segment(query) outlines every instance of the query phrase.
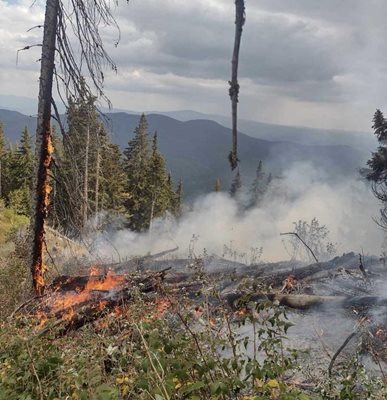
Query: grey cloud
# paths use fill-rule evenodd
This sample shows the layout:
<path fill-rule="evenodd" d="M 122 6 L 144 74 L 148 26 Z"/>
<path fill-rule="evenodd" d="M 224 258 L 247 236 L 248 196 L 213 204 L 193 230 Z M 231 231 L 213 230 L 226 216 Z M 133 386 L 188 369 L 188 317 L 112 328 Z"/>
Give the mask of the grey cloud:
<path fill-rule="evenodd" d="M 166 1 L 161 8 L 154 1 L 148 0 L 137 6 L 122 8 L 119 16 L 123 39 L 118 51 L 117 62 L 161 74 L 171 73 L 181 76 L 228 80 L 230 73 L 230 62 L 233 40 L 233 7 L 224 10 L 221 14 L 212 13 L 199 1 L 196 7 L 181 5 L 177 8 L 175 2 Z M 310 21 L 293 20 L 277 14 L 260 16 L 258 6 L 248 2 L 249 13 L 244 33 L 241 53 L 240 76 L 253 80 L 256 84 L 272 86 L 277 92 L 281 91 L 296 98 L 315 99 L 317 88 L 327 93 L 326 98 L 335 99 L 337 90 L 333 77 L 343 72 L 343 68 L 334 56 L 335 48 L 331 38 L 321 37 L 317 28 L 312 25 Z M 148 38 L 142 47 L 140 44 L 143 37 Z M 307 81 L 307 85 L 297 85 Z M 224 5 L 226 1 L 217 1 Z"/>

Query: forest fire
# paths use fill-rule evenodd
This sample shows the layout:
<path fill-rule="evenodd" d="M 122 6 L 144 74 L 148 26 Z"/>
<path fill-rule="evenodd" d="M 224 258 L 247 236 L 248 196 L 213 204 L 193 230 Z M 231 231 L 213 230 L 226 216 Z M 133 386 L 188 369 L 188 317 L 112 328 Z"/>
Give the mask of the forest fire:
<path fill-rule="evenodd" d="M 65 315 L 69 316 L 69 309 L 73 311 L 88 302 L 95 302 L 101 305 L 101 300 L 108 298 L 118 291 L 123 289 L 126 282 L 126 275 L 116 275 L 109 271 L 105 274 L 101 275 L 96 267 L 92 267 L 90 271 L 90 275 L 84 279 L 85 282 L 80 281 L 76 282 L 76 278 L 69 278 L 65 284 L 54 288 L 53 293 L 49 297 L 49 302 L 47 302 L 48 312 L 51 315 L 56 315 L 65 311 Z M 66 284 L 70 286 L 66 289 Z M 69 288 L 72 290 L 65 290 Z"/>
<path fill-rule="evenodd" d="M 43 327 L 50 318 L 55 318 L 61 321 L 67 321 L 69 328 L 76 328 L 95 320 L 105 315 L 106 311 L 111 312 L 117 317 L 125 315 L 125 305 L 131 302 L 134 290 L 146 293 L 155 291 L 160 281 L 164 276 L 164 272 L 137 274 L 116 274 L 109 269 L 105 274 L 98 267 L 91 267 L 88 276 L 67 276 L 58 277 L 47 289 L 44 297 L 40 300 L 38 305 L 32 313 L 40 320 L 39 327 Z M 169 300 L 162 297 L 153 302 L 152 311 L 148 314 L 153 318 L 160 318 L 171 305 Z"/>

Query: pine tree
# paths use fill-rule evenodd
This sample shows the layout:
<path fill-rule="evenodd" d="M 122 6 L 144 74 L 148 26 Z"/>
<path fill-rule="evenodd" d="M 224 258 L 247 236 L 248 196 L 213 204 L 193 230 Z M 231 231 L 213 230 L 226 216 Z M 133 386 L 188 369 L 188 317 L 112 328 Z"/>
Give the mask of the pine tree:
<path fill-rule="evenodd" d="M 26 126 L 22 132 L 22 135 L 20 140 L 20 144 L 17 151 L 19 160 L 18 164 L 20 169 L 20 186 L 31 189 L 31 185 L 33 169 L 33 163 L 32 138 Z"/>
<path fill-rule="evenodd" d="M 238 195 L 242 186 L 242 183 L 239 168 L 238 168 L 231 185 L 230 192 L 230 196 L 234 198 L 235 197 Z"/>
<path fill-rule="evenodd" d="M 136 128 L 134 134 L 134 138 L 128 142 L 128 146 L 124 151 L 125 160 L 124 167 L 126 174 L 126 183 L 125 187 L 126 197 L 124 204 L 126 211 L 130 218 L 129 227 L 134 230 L 139 231 L 149 228 L 151 209 L 151 203 L 149 200 L 149 190 L 148 183 L 149 163 L 151 155 L 149 147 L 148 126 L 144 113 L 140 118 L 139 124 Z"/>
<path fill-rule="evenodd" d="M 3 125 L 0 121 L 0 199 L 3 198 L 3 170 L 6 151 L 5 135 Z"/>
<path fill-rule="evenodd" d="M 17 166 L 18 156 L 16 148 L 12 145 L 9 145 L 5 152 L 3 156 L 2 165 L 2 192 L 4 201 L 7 206 L 9 206 L 9 197 L 10 193 L 18 188 L 18 177 Z"/>
<path fill-rule="evenodd" d="M 149 143 L 148 124 L 144 114 L 140 118 L 139 124 L 135 130 L 134 138 L 129 142 L 127 147 L 124 152 L 125 157 L 124 162 L 124 166 L 126 177 L 125 194 L 126 198 L 124 202 L 125 209 L 130 218 L 129 223 L 130 228 L 137 231 L 142 231 L 148 229 L 151 225 L 153 219 L 164 215 L 167 210 L 174 211 L 176 194 L 173 190 L 173 186 L 171 176 L 166 173 L 165 165 L 165 161 L 158 148 L 157 132 L 154 136 L 150 150 Z"/>
<path fill-rule="evenodd" d="M 374 130 L 374 132 L 377 137 L 379 144 L 377 151 L 372 154 L 372 158 L 366 162 L 370 169 L 366 176 L 368 180 L 373 182 L 378 185 L 386 181 L 387 175 L 387 145 L 386 141 L 387 137 L 387 122 L 383 114 L 379 109 L 375 113 L 373 121 L 374 123 L 372 127 Z"/>
<path fill-rule="evenodd" d="M 123 211 L 123 203 L 125 184 L 125 176 L 121 154 L 119 147 L 113 144 L 105 127 L 99 118 L 95 104 L 95 97 L 91 96 L 85 92 L 83 96 L 77 99 L 70 98 L 67 112 L 68 124 L 68 129 L 63 139 L 63 146 L 59 146 L 59 152 L 55 150 L 53 171 L 54 175 L 55 197 L 51 202 L 55 214 L 51 220 L 56 226 L 60 226 L 68 234 L 77 236 L 83 232 L 88 219 L 101 211 Z M 58 146 L 54 143 L 54 149 Z"/>
<path fill-rule="evenodd" d="M 381 110 L 377 109 L 374 115 L 373 120 L 373 124 L 372 128 L 374 129 L 375 136 L 376 135 L 379 142 L 384 142 L 387 138 L 387 123 Z"/>
<path fill-rule="evenodd" d="M 61 170 L 60 179 L 62 182 L 62 187 L 63 203 L 61 220 L 64 225 L 76 234 L 79 234 L 84 228 L 90 215 L 94 212 L 92 205 L 93 194 L 95 188 L 92 184 L 92 180 L 95 175 L 96 166 L 93 158 L 99 147 L 99 136 L 101 122 L 99 121 L 95 104 L 96 98 L 92 96 L 85 90 L 82 95 L 77 99 L 70 98 L 67 113 L 68 129 L 63 141 L 63 159 L 61 163 Z"/>
<path fill-rule="evenodd" d="M 158 143 L 157 132 L 154 133 L 152 144 L 152 153 L 149 162 L 149 170 L 147 179 L 148 181 L 149 199 L 151 203 L 150 221 L 163 215 L 168 209 L 172 209 L 174 205 L 174 200 L 175 194 L 172 188 L 172 180 L 170 175 L 167 175 L 165 167 L 165 161 L 158 149 Z"/>
<path fill-rule="evenodd" d="M 374 115 L 372 128 L 374 129 L 374 133 L 377 137 L 379 144 L 377 151 L 373 153 L 371 159 L 367 161 L 369 169 L 365 171 L 366 178 L 371 181 L 374 193 L 377 198 L 382 201 L 383 206 L 380 211 L 381 215 L 381 225 L 387 229 L 387 122 L 382 112 L 378 108 Z"/>
<path fill-rule="evenodd" d="M 124 171 L 123 163 L 119 146 L 108 141 L 102 148 L 101 153 L 101 177 L 99 199 L 100 210 L 111 210 L 117 212 L 124 212 L 123 202 L 125 190 L 125 185 L 126 175 Z"/>
<path fill-rule="evenodd" d="M 12 182 L 9 188 L 8 201 L 9 205 L 19 214 L 30 215 L 32 203 L 31 182 L 32 182 L 33 166 L 34 161 L 32 149 L 32 139 L 28 131 L 27 127 L 24 127 L 18 148 L 15 152 L 10 154 L 9 163 L 9 177 Z"/>

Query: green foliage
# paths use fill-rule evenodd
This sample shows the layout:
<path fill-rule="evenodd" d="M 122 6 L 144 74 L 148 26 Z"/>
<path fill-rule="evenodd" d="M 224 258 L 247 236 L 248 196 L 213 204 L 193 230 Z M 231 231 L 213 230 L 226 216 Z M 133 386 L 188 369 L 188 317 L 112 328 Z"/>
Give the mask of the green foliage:
<path fill-rule="evenodd" d="M 236 315 L 223 306 L 210 307 L 206 299 L 213 289 L 203 286 L 203 303 L 177 302 L 169 313 L 160 318 L 154 316 L 154 303 L 136 296 L 121 317 L 109 312 L 98 322 L 63 336 L 53 322 L 43 335 L 36 318 L 17 315 L 13 318 L 0 322 L 0 399 L 52 399 L 69 398 L 73 399 L 188 400 L 262 400 L 266 399 L 285 400 L 382 399 L 387 390 L 380 380 L 368 378 L 357 359 L 341 366 L 333 378 L 323 378 L 313 391 L 298 390 L 288 383 L 288 379 L 298 370 L 298 353 L 286 346 L 286 335 L 292 325 L 282 307 L 275 303 L 267 302 L 253 303 L 246 297 L 240 305 L 248 307 L 243 314 Z M 238 326 L 249 325 L 250 334 L 238 334 Z"/>
<path fill-rule="evenodd" d="M 368 168 L 363 170 L 362 173 L 372 184 L 373 190 L 376 197 L 382 202 L 383 206 L 380 211 L 381 215 L 381 224 L 385 229 L 387 226 L 387 186 L 386 182 L 387 174 L 387 122 L 382 112 L 378 108 L 374 115 L 372 127 L 379 143 L 379 146 L 376 152 L 372 153 L 371 159 L 367 161 Z"/>
<path fill-rule="evenodd" d="M 178 309 L 171 320 L 151 319 L 143 320 L 146 307 L 139 298 L 138 303 L 131 308 L 126 318 L 119 321 L 112 315 L 108 314 L 103 322 L 109 326 L 102 332 L 90 325 L 74 335 L 62 337 L 57 336 L 57 328 L 53 328 L 49 336 L 39 335 L 34 319 L 22 317 L 0 323 L 3 334 L 0 338 L 0 399 L 40 398 L 51 399 L 70 397 L 76 399 L 200 399 L 262 399 L 275 396 L 279 399 L 310 399 L 287 386 L 282 379 L 285 373 L 293 367 L 294 354 L 284 355 L 280 343 L 289 323 L 283 319 L 283 312 L 274 304 L 261 304 L 256 310 L 258 317 L 248 316 L 253 324 L 262 318 L 263 325 L 257 330 L 254 345 L 262 354 L 261 360 L 250 356 L 246 350 L 251 346 L 250 339 L 238 336 L 230 326 L 230 314 L 221 312 L 214 323 L 203 315 L 199 321 L 202 327 L 195 326 L 191 311 Z M 114 335 L 118 328 L 121 333 L 118 337 Z M 141 312 L 143 321 L 136 323 L 139 319 Z"/>
<path fill-rule="evenodd" d="M 158 149 L 157 134 L 154 135 L 151 149 L 149 141 L 148 124 L 144 113 L 140 118 L 139 124 L 136 128 L 134 138 L 128 142 L 128 146 L 124 152 L 125 157 L 124 164 L 126 175 L 126 186 L 125 184 L 126 198 L 124 204 L 126 212 L 129 217 L 129 228 L 140 232 L 149 228 L 153 219 L 164 215 L 167 210 L 179 212 L 182 193 L 182 185 L 176 194 L 173 190 L 171 177 L 166 172 L 165 165 L 165 161 Z"/>
<path fill-rule="evenodd" d="M 22 132 L 21 140 L 16 149 L 11 146 L 5 146 L 5 141 L 0 128 L 0 163 L 1 193 L 0 197 L 3 198 L 7 206 L 12 206 L 19 214 L 26 215 L 30 215 L 32 201 L 31 194 L 31 190 L 33 167 L 33 154 L 32 150 L 31 137 L 26 127 Z"/>
<path fill-rule="evenodd" d="M 324 399 L 331 400 L 361 400 L 365 399 L 376 400 L 381 400 L 387 398 L 387 389 L 386 385 L 381 378 L 371 377 L 367 374 L 364 367 L 357 356 L 356 356 L 346 362 L 338 368 L 335 375 L 328 379 L 321 385 L 320 392 Z"/>
<path fill-rule="evenodd" d="M 13 209 L 17 214 L 26 216 L 30 214 L 31 206 L 32 196 L 30 188 L 26 187 L 23 187 L 12 191 L 9 195 L 9 207 Z"/>
<path fill-rule="evenodd" d="M 22 215 L 18 215 L 15 211 L 9 208 L 5 208 L 1 200 L 0 203 L 0 295 L 0 318 L 10 314 L 18 302 L 26 295 L 26 284 L 29 277 L 27 265 L 27 254 L 28 248 L 26 240 L 25 229 L 28 223 L 28 218 Z"/>
<path fill-rule="evenodd" d="M 70 99 L 67 112 L 68 124 L 68 129 L 62 143 L 54 135 L 54 161 L 53 170 L 54 178 L 52 182 L 53 189 L 51 197 L 50 216 L 52 225 L 60 228 L 68 233 L 76 236 L 83 231 L 89 218 L 97 214 L 101 211 L 122 211 L 124 184 L 125 177 L 119 147 L 111 143 L 107 131 L 98 116 L 94 97 L 85 93 L 77 99 Z"/>
<path fill-rule="evenodd" d="M 4 246 L 8 242 L 13 240 L 17 231 L 24 226 L 28 224 L 28 218 L 15 212 L 15 210 L 5 207 L 4 202 L 0 199 L 0 246 Z"/>

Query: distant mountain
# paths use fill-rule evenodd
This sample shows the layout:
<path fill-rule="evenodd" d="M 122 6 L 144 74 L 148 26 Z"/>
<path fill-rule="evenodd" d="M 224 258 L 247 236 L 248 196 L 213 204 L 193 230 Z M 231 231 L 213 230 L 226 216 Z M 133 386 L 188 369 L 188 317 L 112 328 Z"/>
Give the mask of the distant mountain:
<path fill-rule="evenodd" d="M 37 120 L 35 116 L 31 116 L 25 115 L 19 112 L 4 109 L 0 109 L 0 122 L 2 122 L 4 126 L 6 136 L 9 142 L 16 143 L 20 138 L 22 130 L 27 127 L 31 135 L 34 136 L 36 129 L 37 124 Z"/>
<path fill-rule="evenodd" d="M 216 179 L 221 178 L 223 190 L 229 190 L 231 174 L 227 158 L 231 144 L 231 130 L 213 121 L 200 119 L 187 121 L 180 121 L 164 115 L 150 114 L 147 117 L 151 134 L 157 130 L 159 141 L 159 146 L 167 161 L 167 166 L 170 170 L 175 181 L 183 180 L 186 195 L 190 197 L 212 190 Z M 241 173 L 245 184 L 250 184 L 260 159 L 263 160 L 266 167 L 276 174 L 289 167 L 296 162 L 307 162 L 325 173 L 331 181 L 350 176 L 356 176 L 358 168 L 363 166 L 370 153 L 367 149 L 359 149 L 344 145 L 325 146 L 307 145 L 282 141 L 272 141 L 255 138 L 241 133 L 239 139 L 239 152 Z M 124 149 L 129 139 L 133 137 L 133 132 L 138 123 L 140 116 L 121 112 L 106 114 L 106 124 L 112 136 L 112 140 Z M 0 110 L 0 121 L 4 122 L 6 134 L 10 141 L 15 141 L 19 138 L 21 130 L 26 125 L 33 133 L 36 127 L 36 118 L 26 116 L 17 112 L 5 110 Z"/>
<path fill-rule="evenodd" d="M 257 138 L 273 141 L 283 141 L 297 143 L 307 145 L 346 145 L 361 149 L 374 150 L 378 144 L 375 135 L 370 132 L 366 133 L 341 130 L 327 129 L 320 129 L 305 127 L 299 127 L 282 125 L 265 123 L 251 120 L 238 119 L 238 129 L 248 135 Z M 185 121 L 202 119 L 215 121 L 226 127 L 231 127 L 231 118 L 224 116 L 212 114 L 206 114 L 190 110 L 178 110 L 180 111 L 154 112 L 157 114 L 165 115 L 181 121 Z"/>

